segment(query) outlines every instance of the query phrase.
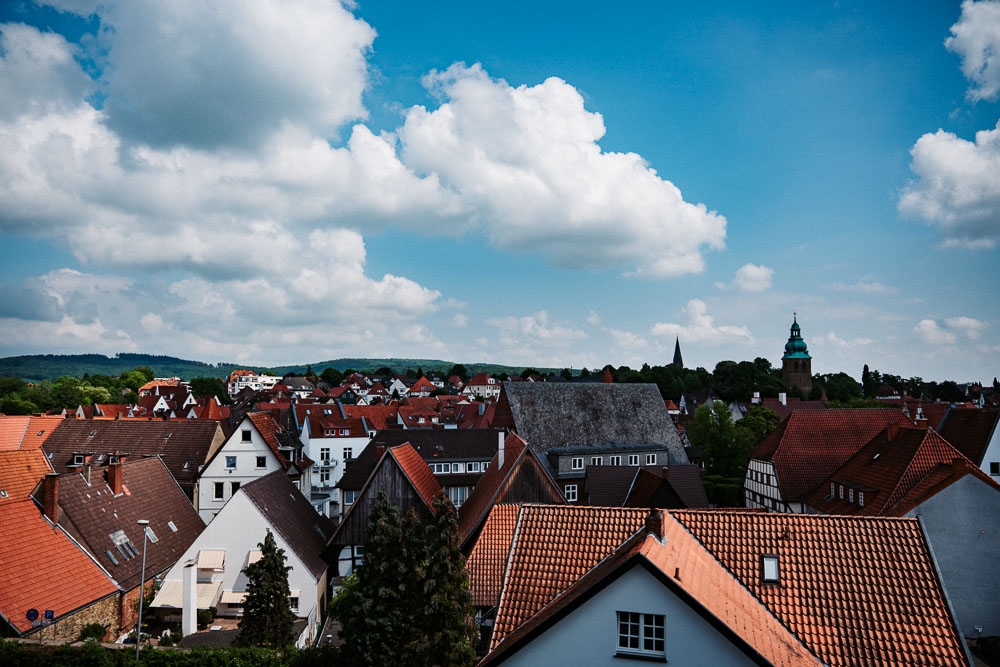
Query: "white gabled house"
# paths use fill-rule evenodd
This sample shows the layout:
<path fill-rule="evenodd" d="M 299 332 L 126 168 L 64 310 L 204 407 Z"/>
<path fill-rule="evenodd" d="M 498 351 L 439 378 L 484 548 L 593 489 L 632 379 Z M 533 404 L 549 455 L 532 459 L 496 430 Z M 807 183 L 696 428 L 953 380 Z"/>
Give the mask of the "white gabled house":
<path fill-rule="evenodd" d="M 301 438 L 305 455 L 314 462 L 311 475 L 311 499 L 315 510 L 329 517 L 340 505 L 340 489 L 335 487 L 342 477 L 347 462 L 356 458 L 367 445 L 375 429 L 366 417 L 348 417 L 340 403 L 330 404 L 299 404 L 295 406 L 295 418 L 301 429 Z"/>
<path fill-rule="evenodd" d="M 327 606 L 327 565 L 321 554 L 326 542 L 335 533 L 331 520 L 312 511 L 307 499 L 298 492 L 282 471 L 276 470 L 243 486 L 219 510 L 218 519 L 207 526 L 168 572 L 151 606 L 156 613 L 167 620 L 180 620 L 184 599 L 184 569 L 190 567 L 195 569 L 195 596 L 197 610 L 215 606 L 220 617 L 238 617 L 242 615 L 247 583 L 243 569 L 260 558 L 259 544 L 263 543 L 268 530 L 273 533 L 277 546 L 284 551 L 287 565 L 292 567 L 288 574 L 290 608 L 298 618 L 306 620 L 305 629 L 296 639 L 296 646 L 302 648 L 312 643 Z"/>
<path fill-rule="evenodd" d="M 286 432 L 277 425 L 268 413 L 248 413 L 233 433 L 213 455 L 205 465 L 199 476 L 197 507 L 202 518 L 206 523 L 211 522 L 230 498 L 244 485 L 278 470 L 284 471 L 290 482 L 308 498 L 310 493 L 312 460 L 303 456 L 301 444 L 293 432 Z"/>
<path fill-rule="evenodd" d="M 474 396 L 481 399 L 495 399 L 499 397 L 502 387 L 502 383 L 485 372 L 482 372 L 477 374 L 467 383 L 462 391 L 462 395 L 467 395 Z"/>

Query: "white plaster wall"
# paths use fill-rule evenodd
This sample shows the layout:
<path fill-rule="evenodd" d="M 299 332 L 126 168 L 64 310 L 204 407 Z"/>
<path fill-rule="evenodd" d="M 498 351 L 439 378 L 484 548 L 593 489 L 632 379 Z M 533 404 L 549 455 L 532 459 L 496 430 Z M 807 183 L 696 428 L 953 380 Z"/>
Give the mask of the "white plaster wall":
<path fill-rule="evenodd" d="M 576 667 L 595 665 L 615 665 L 619 667 L 631 661 L 615 657 L 617 642 L 617 611 L 665 614 L 665 646 L 667 663 L 671 665 L 748 665 L 754 663 L 732 643 L 641 566 L 636 566 L 514 654 L 504 664 L 519 665 L 572 665 Z"/>
<path fill-rule="evenodd" d="M 277 459 L 258 431 L 246 418 L 228 440 L 222 446 L 219 452 L 201 473 L 198 489 L 198 502 L 199 514 L 206 523 L 210 522 L 231 497 L 231 482 L 239 481 L 243 485 L 279 469 L 280 465 Z M 224 482 L 223 499 L 215 499 L 215 482 Z M 237 456 L 236 469 L 226 469 L 226 456 Z M 242 442 L 242 431 L 249 429 L 251 433 L 251 442 Z M 265 468 L 257 468 L 256 463 L 257 456 L 264 456 L 266 461 Z"/>
<path fill-rule="evenodd" d="M 981 469 L 989 475 L 991 474 L 991 463 L 1000 463 L 1000 424 L 994 430 L 990 441 L 984 453 L 981 465 Z M 994 480 L 1000 483 L 1000 475 L 990 475 Z"/>

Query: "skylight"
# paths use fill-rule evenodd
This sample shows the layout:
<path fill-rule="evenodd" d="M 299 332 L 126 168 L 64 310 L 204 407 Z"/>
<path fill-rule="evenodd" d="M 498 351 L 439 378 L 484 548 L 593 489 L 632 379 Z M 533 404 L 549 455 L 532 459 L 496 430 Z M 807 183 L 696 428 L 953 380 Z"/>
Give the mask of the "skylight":
<path fill-rule="evenodd" d="M 766 555 L 762 557 L 762 568 L 761 570 L 763 583 L 775 583 L 779 581 L 779 563 L 777 555 Z"/>

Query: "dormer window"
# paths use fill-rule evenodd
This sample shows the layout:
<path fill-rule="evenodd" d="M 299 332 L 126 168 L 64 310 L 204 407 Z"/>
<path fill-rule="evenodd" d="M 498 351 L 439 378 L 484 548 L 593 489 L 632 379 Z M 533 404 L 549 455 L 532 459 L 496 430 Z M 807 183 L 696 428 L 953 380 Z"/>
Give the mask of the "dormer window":
<path fill-rule="evenodd" d="M 854 501 L 854 489 L 852 488 L 850 489 L 849 490 L 849 502 L 853 503 Z"/>
<path fill-rule="evenodd" d="M 85 460 L 85 456 L 82 454 L 74 454 L 73 459 L 73 466 L 80 466 L 84 464 Z"/>
<path fill-rule="evenodd" d="M 864 493 L 859 491 L 858 498 L 858 502 L 860 507 L 864 507 Z"/>
<path fill-rule="evenodd" d="M 843 484 L 839 485 L 839 498 L 842 499 L 844 498 L 844 489 Z"/>
<path fill-rule="evenodd" d="M 779 563 L 778 556 L 774 555 L 764 555 L 761 559 L 761 578 L 764 583 L 775 583 L 779 582 Z"/>
<path fill-rule="evenodd" d="M 836 493 L 835 483 L 831 482 L 830 485 L 830 492 L 829 496 L 831 499 L 835 497 Z"/>

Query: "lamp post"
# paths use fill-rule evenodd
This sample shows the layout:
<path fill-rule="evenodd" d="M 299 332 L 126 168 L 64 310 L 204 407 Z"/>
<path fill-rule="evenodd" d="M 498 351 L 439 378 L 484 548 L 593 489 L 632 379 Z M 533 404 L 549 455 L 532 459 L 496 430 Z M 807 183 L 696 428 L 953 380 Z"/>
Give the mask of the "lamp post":
<path fill-rule="evenodd" d="M 144 590 L 144 574 L 146 554 L 146 549 L 147 527 L 150 521 L 142 519 L 137 521 L 138 525 L 142 526 L 143 536 L 142 561 L 140 579 L 140 592 L 138 614 L 138 619 L 136 631 L 136 660 L 138 663 L 141 644 L 141 631 L 142 613 Z"/>

